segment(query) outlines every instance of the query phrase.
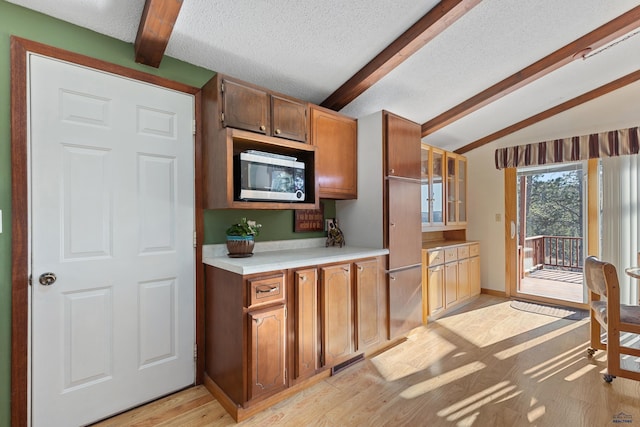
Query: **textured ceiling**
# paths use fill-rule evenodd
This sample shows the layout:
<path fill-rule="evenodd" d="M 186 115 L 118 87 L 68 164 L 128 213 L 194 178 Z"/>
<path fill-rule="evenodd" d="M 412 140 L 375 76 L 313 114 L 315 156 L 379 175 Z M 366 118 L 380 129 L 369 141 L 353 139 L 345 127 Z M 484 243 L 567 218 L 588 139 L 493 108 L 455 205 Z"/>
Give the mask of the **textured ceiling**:
<path fill-rule="evenodd" d="M 290 0 L 185 0 L 167 48 L 167 55 L 213 70 L 221 72 L 315 103 L 320 103 L 391 42 L 437 4 L 437 0 L 403 1 L 379 0 L 326 1 Z M 342 112 L 357 118 L 385 108 L 419 123 L 423 123 L 640 4 L 639 0 L 536 0 L 484 0 L 410 58 L 344 108 Z M 578 60 L 426 137 L 425 142 L 453 150 L 640 68 L 640 39 L 639 35 L 586 60 Z M 530 142 L 640 124 L 640 108 L 637 102 L 638 84 L 625 88 L 506 138 L 511 141 Z M 88 0 L 10 0 L 15 3 L 128 42 L 134 42 L 144 1 Z"/>

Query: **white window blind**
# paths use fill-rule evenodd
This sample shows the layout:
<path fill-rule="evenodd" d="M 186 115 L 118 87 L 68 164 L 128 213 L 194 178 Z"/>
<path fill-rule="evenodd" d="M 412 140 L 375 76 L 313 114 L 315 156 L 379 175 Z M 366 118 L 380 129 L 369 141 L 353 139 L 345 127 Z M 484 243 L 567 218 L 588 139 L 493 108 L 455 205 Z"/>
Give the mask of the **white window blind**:
<path fill-rule="evenodd" d="M 639 240 L 640 202 L 638 195 L 640 184 L 640 156 L 636 155 L 626 155 L 628 156 L 602 157 L 602 237 L 601 258 L 615 265 L 619 276 L 621 301 L 625 304 L 635 304 L 639 303 L 638 286 L 638 280 L 630 277 L 623 272 L 625 268 L 638 265 Z"/>

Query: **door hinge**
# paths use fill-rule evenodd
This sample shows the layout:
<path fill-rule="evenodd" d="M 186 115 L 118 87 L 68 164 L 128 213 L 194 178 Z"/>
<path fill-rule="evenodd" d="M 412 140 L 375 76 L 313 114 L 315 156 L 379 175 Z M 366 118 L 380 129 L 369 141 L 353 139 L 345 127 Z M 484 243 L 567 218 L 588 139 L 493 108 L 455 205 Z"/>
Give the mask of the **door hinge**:
<path fill-rule="evenodd" d="M 288 313 L 287 306 L 285 306 L 284 309 L 284 315 L 285 319 L 287 319 Z"/>
<path fill-rule="evenodd" d="M 197 361 L 197 344 L 194 344 L 194 351 L 193 355 L 194 361 Z"/>
<path fill-rule="evenodd" d="M 195 135 L 196 133 L 196 122 L 195 118 L 192 122 L 192 134 Z"/>
<path fill-rule="evenodd" d="M 197 246 L 197 234 L 195 230 L 193 233 L 193 247 L 196 248 Z"/>
<path fill-rule="evenodd" d="M 29 275 L 28 280 L 28 285 L 31 286 L 32 286 L 32 275 Z"/>
<path fill-rule="evenodd" d="M 225 123 L 224 122 L 225 118 L 224 117 L 224 112 L 222 112 L 221 115 L 221 122 Z"/>
<path fill-rule="evenodd" d="M 287 378 L 288 372 L 286 368 L 284 370 L 284 380 L 287 381 Z"/>
<path fill-rule="evenodd" d="M 220 88 L 221 93 L 224 93 L 225 89 L 224 81 L 223 83 L 222 81 Z"/>

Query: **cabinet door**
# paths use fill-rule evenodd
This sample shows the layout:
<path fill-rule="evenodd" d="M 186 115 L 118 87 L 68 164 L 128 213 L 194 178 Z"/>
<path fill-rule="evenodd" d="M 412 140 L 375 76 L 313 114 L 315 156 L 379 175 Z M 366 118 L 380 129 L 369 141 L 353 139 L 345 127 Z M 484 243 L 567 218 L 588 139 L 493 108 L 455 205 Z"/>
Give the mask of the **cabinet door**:
<path fill-rule="evenodd" d="M 254 399 L 261 396 L 271 394 L 285 388 L 286 384 L 285 359 L 286 328 L 285 309 L 284 305 L 248 313 L 249 342 L 248 367 L 249 384 L 248 391 L 248 400 Z"/>
<path fill-rule="evenodd" d="M 393 272 L 389 272 L 388 291 L 389 299 L 389 320 L 390 340 L 422 324 L 422 275 L 421 264 L 415 267 Z"/>
<path fill-rule="evenodd" d="M 223 126 L 237 128 L 264 134 L 270 134 L 270 102 L 268 93 L 264 91 L 233 80 L 225 79 L 222 82 L 222 92 L 223 104 L 222 108 L 223 118 Z"/>
<path fill-rule="evenodd" d="M 432 191 L 431 172 L 432 158 L 431 147 L 425 144 L 422 144 L 421 153 L 421 220 L 422 224 L 430 224 L 432 220 L 432 204 L 433 206 L 431 195 Z"/>
<path fill-rule="evenodd" d="M 444 309 L 444 298 L 445 292 L 444 287 L 445 283 L 444 274 L 444 265 L 439 265 L 434 267 L 429 267 L 427 270 L 428 303 L 428 312 L 430 316 L 436 315 Z"/>
<path fill-rule="evenodd" d="M 420 213 L 420 183 L 393 179 L 388 179 L 388 218 L 387 247 L 389 251 L 389 269 L 393 270 L 402 267 L 421 263 L 421 255 L 422 241 Z"/>
<path fill-rule="evenodd" d="M 458 301 L 458 262 L 457 261 L 445 264 L 445 308 L 455 305 Z"/>
<path fill-rule="evenodd" d="M 469 259 L 469 271 L 470 291 L 470 295 L 479 295 L 481 292 L 481 278 L 480 261 L 480 257 L 473 257 Z"/>
<path fill-rule="evenodd" d="M 469 265 L 469 258 L 458 260 L 458 300 L 464 300 L 470 296 Z"/>
<path fill-rule="evenodd" d="M 457 224 L 457 212 L 457 163 L 455 155 L 446 154 L 446 206 L 447 224 Z"/>
<path fill-rule="evenodd" d="M 319 185 L 320 197 L 336 199 L 357 199 L 357 120 L 315 107 L 311 107 L 311 143 L 318 146 L 316 178 Z"/>
<path fill-rule="evenodd" d="M 354 350 L 354 344 L 352 302 L 351 278 L 350 263 L 321 268 L 322 342 L 323 366 L 332 366 L 346 359 Z"/>
<path fill-rule="evenodd" d="M 431 166 L 431 194 L 432 210 L 431 225 L 443 225 L 445 221 L 445 189 L 444 182 L 445 160 L 445 151 L 431 147 L 431 154 L 432 161 Z"/>
<path fill-rule="evenodd" d="M 385 294 L 380 275 L 379 265 L 376 259 L 360 261 L 355 263 L 356 296 L 357 306 L 356 319 L 358 350 L 381 343 L 383 339 L 383 335 L 385 327 Z"/>
<path fill-rule="evenodd" d="M 296 312 L 295 325 L 295 378 L 303 378 L 311 376 L 316 372 L 318 360 L 317 344 L 318 340 L 317 318 L 318 314 L 317 307 L 317 269 L 313 269 L 299 270 L 294 273 L 295 293 L 295 308 Z"/>
<path fill-rule="evenodd" d="M 467 170 L 467 165 L 466 158 L 459 156 L 457 158 L 457 220 L 459 224 L 463 224 L 467 222 L 467 201 L 466 192 Z"/>
<path fill-rule="evenodd" d="M 386 169 L 386 175 L 391 176 L 411 178 L 419 180 L 420 176 L 421 125 L 390 113 L 385 113 L 385 125 Z"/>
<path fill-rule="evenodd" d="M 307 111 L 308 109 L 307 104 L 284 98 L 274 95 L 271 96 L 272 116 L 272 130 L 273 136 L 303 142 L 307 142 L 308 116 Z"/>

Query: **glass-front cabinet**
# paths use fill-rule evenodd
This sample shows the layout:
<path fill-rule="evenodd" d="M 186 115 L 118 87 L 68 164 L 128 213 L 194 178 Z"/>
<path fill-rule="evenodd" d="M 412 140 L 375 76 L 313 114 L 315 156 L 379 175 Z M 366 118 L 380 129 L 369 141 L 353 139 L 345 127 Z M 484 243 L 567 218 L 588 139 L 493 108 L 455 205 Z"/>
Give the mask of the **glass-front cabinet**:
<path fill-rule="evenodd" d="M 465 226 L 467 222 L 467 161 L 464 156 L 431 146 L 423 143 L 421 153 L 421 214 L 423 231 L 434 230 L 429 227 L 440 227 L 444 230 L 450 229 L 451 225 L 455 230 Z"/>
<path fill-rule="evenodd" d="M 444 185 L 445 151 L 424 144 L 422 145 L 421 174 L 421 181 L 422 185 L 421 198 L 421 213 L 423 225 L 444 225 Z"/>
<path fill-rule="evenodd" d="M 447 212 L 447 225 L 462 225 L 467 223 L 467 205 L 466 182 L 467 177 L 466 158 L 462 156 L 452 153 L 446 153 L 447 171 L 446 170 Z"/>
<path fill-rule="evenodd" d="M 457 203 L 458 215 L 457 222 L 460 224 L 465 224 L 467 221 L 467 196 L 466 192 L 467 170 L 467 165 L 466 158 L 458 156 L 457 161 L 457 169 L 458 173 L 457 180 L 457 196 L 458 198 Z"/>

